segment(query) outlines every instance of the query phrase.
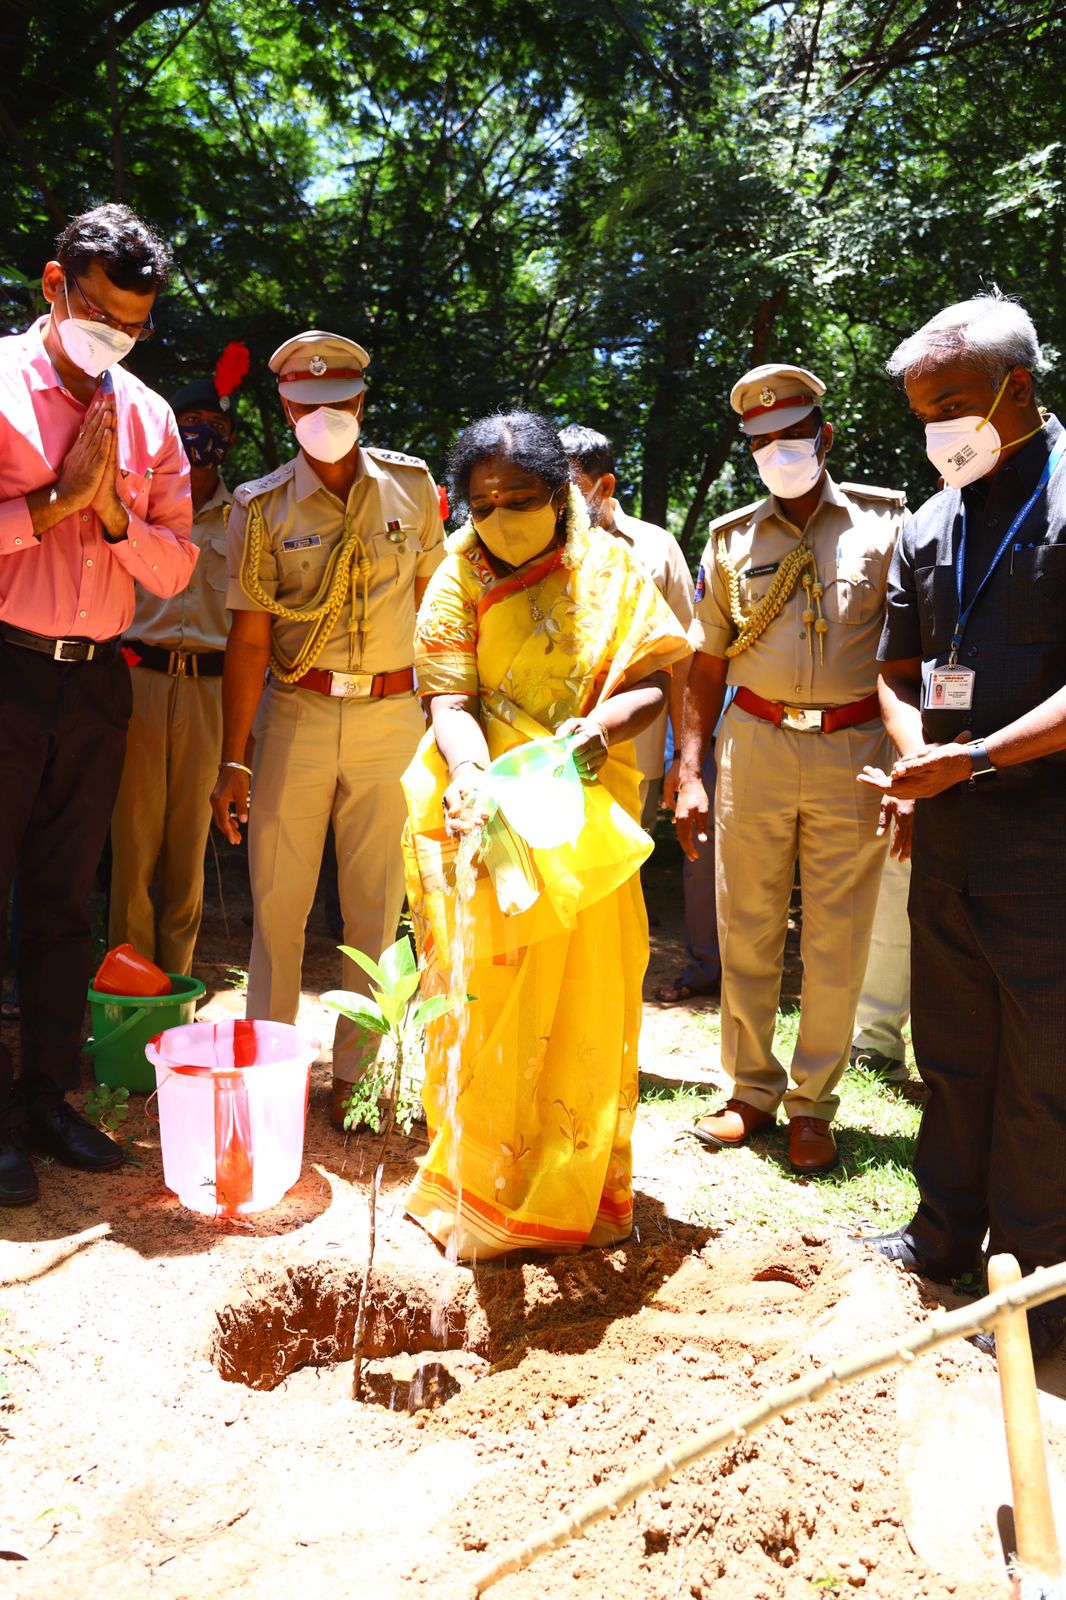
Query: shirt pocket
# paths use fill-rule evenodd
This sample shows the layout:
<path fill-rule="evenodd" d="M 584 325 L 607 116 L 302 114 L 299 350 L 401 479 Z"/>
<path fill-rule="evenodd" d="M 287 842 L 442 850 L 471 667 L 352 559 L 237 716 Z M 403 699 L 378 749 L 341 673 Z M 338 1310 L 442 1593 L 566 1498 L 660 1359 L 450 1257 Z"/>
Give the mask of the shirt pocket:
<path fill-rule="evenodd" d="M 300 547 L 286 549 L 282 541 L 276 548 L 275 557 L 278 577 L 277 599 L 283 603 L 307 604 L 317 595 L 325 577 L 325 571 L 335 545 L 321 538 L 321 542 L 313 544 L 302 543 Z M 294 541 L 302 536 L 292 535 Z"/>
<path fill-rule="evenodd" d="M 147 511 L 153 475 L 151 471 L 140 473 L 130 470 L 120 469 L 116 475 L 116 492 L 121 503 L 131 512 L 144 517 Z"/>
<path fill-rule="evenodd" d="M 1040 544 L 1011 549 L 1002 559 L 1008 570 L 1007 585 L 1007 640 L 1009 644 L 1062 644 L 1066 638 L 1066 544 Z M 983 595 L 979 605 L 985 603 L 989 597 Z"/>
<path fill-rule="evenodd" d="M 225 595 L 228 588 L 227 545 L 225 534 L 207 540 L 201 549 L 200 564 L 205 585 L 215 591 Z"/>
<path fill-rule="evenodd" d="M 405 525 L 391 532 L 375 534 L 371 541 L 370 555 L 373 563 L 372 588 L 390 587 L 394 585 L 403 586 L 404 582 L 412 580 L 418 556 L 421 551 L 417 530 Z"/>
<path fill-rule="evenodd" d="M 884 556 L 872 555 L 846 558 L 845 563 L 837 568 L 835 577 L 826 583 L 823 604 L 824 614 L 829 621 L 839 624 L 852 625 L 868 624 L 874 621 L 883 610 L 885 601 L 883 586 L 884 572 Z"/>
<path fill-rule="evenodd" d="M 923 657 L 944 654 L 949 648 L 958 612 L 958 605 L 954 567 L 949 564 L 915 568 L 914 573 Z"/>
<path fill-rule="evenodd" d="M 742 611 L 748 616 L 763 602 L 774 581 L 780 563 L 776 563 L 763 565 L 756 563 L 753 568 L 738 574 L 738 589 Z"/>

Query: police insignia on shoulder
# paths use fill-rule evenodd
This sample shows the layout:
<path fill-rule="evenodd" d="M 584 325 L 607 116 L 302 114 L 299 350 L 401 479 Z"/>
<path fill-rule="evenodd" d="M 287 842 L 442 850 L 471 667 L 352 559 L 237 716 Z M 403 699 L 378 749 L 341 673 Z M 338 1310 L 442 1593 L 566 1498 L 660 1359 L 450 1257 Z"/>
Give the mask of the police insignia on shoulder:
<path fill-rule="evenodd" d="M 694 592 L 694 599 L 697 603 L 704 598 L 706 589 L 706 584 L 704 567 L 700 563 L 698 569 Z"/>

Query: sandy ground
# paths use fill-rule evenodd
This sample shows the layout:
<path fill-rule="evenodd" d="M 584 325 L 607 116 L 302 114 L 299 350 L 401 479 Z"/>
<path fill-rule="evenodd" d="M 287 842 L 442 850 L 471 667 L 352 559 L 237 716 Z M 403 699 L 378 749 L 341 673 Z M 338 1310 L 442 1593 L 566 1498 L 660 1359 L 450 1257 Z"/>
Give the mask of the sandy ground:
<path fill-rule="evenodd" d="M 353 1404 L 349 1361 L 355 1298 L 366 1246 L 366 1188 L 374 1141 L 336 1135 L 325 1120 L 328 1065 L 316 1067 L 302 1180 L 277 1209 L 239 1224 L 186 1212 L 163 1185 L 157 1131 L 138 1102 L 132 1152 L 141 1165 L 97 1178 L 44 1166 L 39 1204 L 0 1215 L 0 1342 L 33 1350 L 0 1354 L 10 1391 L 0 1406 L 0 1592 L 21 1600 L 345 1596 L 392 1600 L 466 1595 L 480 1566 L 598 1491 L 818 1365 L 907 1330 L 937 1307 L 930 1293 L 841 1235 L 715 1236 L 690 1220 L 703 1154 L 650 1106 L 642 1111 L 636 1140 L 637 1226 L 629 1243 L 610 1251 L 457 1269 L 402 1214 L 402 1191 L 419 1153 L 418 1139 L 394 1141 L 382 1201 L 370 1336 L 372 1404 Z M 605 1600 L 774 1600 L 862 1592 L 879 1600 L 1007 1595 L 995 1518 L 1007 1492 L 991 1364 L 963 1343 L 906 1371 L 870 1377 L 726 1447 L 492 1590 L 504 1600 L 577 1595 Z M 663 1078 L 717 1078 L 690 1011 L 647 1006 L 641 1067 Z M 248 947 L 239 883 L 227 861 L 228 943 L 214 893 L 202 946 L 213 1016 L 239 1011 L 225 971 Z M 647 989 L 675 970 L 680 946 L 678 864 L 667 849 L 649 883 L 655 953 Z M 1051 1454 L 1066 1469 L 1066 1362 L 1056 1357 L 1040 1373 Z M 316 914 L 308 946 L 306 1026 L 325 1028 L 314 992 L 336 982 L 332 944 Z"/>

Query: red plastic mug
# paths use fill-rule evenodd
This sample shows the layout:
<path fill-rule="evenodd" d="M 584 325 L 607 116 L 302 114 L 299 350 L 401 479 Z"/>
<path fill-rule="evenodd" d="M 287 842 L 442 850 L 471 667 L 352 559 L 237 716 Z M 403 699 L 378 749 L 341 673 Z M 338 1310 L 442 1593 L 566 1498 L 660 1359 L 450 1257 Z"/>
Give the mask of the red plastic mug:
<path fill-rule="evenodd" d="M 157 997 L 173 992 L 170 977 L 153 962 L 139 954 L 130 943 L 124 943 L 107 952 L 92 981 L 92 988 L 97 992 L 129 997 Z"/>

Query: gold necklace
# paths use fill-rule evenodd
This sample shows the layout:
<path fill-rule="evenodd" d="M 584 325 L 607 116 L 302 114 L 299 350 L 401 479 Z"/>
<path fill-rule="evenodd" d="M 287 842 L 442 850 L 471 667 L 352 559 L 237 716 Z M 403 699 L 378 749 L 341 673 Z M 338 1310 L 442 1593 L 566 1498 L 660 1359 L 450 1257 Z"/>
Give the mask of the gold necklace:
<path fill-rule="evenodd" d="M 538 623 L 544 619 L 544 612 L 537 603 L 544 586 L 559 567 L 562 551 L 557 549 L 555 558 L 547 573 L 532 592 L 528 589 L 519 572 L 515 571 L 513 575 L 517 580 L 529 600 L 531 615 L 533 620 Z"/>

